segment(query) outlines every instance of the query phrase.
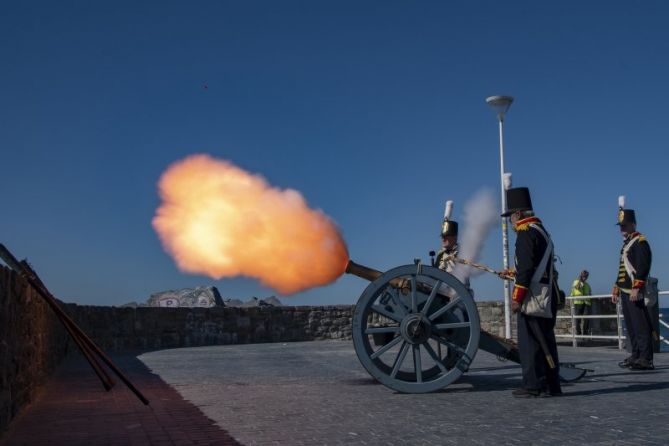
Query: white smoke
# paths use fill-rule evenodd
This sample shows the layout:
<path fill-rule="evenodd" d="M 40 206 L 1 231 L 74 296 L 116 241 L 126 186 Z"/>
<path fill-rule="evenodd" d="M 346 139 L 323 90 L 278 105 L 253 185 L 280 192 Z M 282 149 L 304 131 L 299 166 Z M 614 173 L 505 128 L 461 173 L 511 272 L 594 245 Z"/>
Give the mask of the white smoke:
<path fill-rule="evenodd" d="M 477 262 L 482 251 L 484 242 L 488 236 L 490 232 L 499 221 L 499 205 L 494 198 L 491 190 L 486 188 L 478 191 L 465 205 L 462 219 L 464 228 L 462 234 L 459 238 L 459 257 L 465 259 Z M 458 264 L 455 270 L 455 274 L 460 280 L 464 282 L 470 277 L 481 274 L 482 271 L 466 265 Z"/>

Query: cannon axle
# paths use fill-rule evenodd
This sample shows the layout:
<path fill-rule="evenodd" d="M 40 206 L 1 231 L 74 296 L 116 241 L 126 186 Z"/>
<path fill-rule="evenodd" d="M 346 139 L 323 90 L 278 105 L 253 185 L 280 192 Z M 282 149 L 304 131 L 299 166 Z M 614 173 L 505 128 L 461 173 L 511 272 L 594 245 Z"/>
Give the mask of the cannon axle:
<path fill-rule="evenodd" d="M 432 331 L 432 324 L 426 316 L 421 313 L 413 313 L 406 316 L 402 321 L 400 325 L 400 332 L 403 338 L 409 343 L 415 345 L 424 343 L 430 338 Z"/>

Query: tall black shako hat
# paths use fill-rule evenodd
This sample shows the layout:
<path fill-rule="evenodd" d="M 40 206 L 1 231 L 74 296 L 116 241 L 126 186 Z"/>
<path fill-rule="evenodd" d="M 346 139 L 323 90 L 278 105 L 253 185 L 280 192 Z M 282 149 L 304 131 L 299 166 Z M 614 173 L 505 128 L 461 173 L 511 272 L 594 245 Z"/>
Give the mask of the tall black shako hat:
<path fill-rule="evenodd" d="M 444 219 L 442 223 L 441 233 L 441 237 L 450 236 L 458 236 L 458 222 L 450 220 L 452 212 L 453 206 L 453 201 L 450 200 L 446 202 L 445 208 Z"/>
<path fill-rule="evenodd" d="M 511 188 L 506 190 L 507 211 L 500 215 L 503 217 L 507 217 L 518 211 L 524 211 L 533 210 L 529 189 L 525 187 L 520 187 L 516 188 Z"/>
<path fill-rule="evenodd" d="M 619 196 L 618 201 L 619 207 L 618 216 L 618 220 L 616 225 L 629 224 L 627 223 L 636 224 L 635 211 L 631 209 L 624 209 L 625 205 L 625 196 Z"/>

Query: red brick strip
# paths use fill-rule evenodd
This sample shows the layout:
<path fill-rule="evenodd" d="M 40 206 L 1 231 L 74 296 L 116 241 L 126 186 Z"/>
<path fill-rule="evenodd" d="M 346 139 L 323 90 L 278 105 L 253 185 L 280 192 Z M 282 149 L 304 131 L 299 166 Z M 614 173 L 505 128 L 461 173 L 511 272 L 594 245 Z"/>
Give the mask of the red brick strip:
<path fill-rule="evenodd" d="M 86 362 L 79 356 L 72 356 L 59 366 L 54 375 L 40 392 L 35 402 L 29 405 L 18 418 L 13 421 L 9 429 L 0 440 L 1 446 L 73 445 L 99 446 L 124 445 L 160 446 L 203 445 L 241 445 L 225 431 L 208 418 L 195 406 L 184 399 L 158 376 L 150 372 L 142 362 L 131 354 L 112 358 L 150 401 L 150 406 L 145 406 L 119 381 L 110 392 L 106 392 Z"/>

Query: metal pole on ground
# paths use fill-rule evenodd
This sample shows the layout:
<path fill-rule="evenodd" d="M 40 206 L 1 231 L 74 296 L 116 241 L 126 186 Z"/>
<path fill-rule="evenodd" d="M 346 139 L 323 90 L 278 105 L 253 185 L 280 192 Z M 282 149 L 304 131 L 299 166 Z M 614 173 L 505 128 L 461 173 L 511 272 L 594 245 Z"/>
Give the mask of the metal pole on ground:
<path fill-rule="evenodd" d="M 616 312 L 617 324 L 618 342 L 618 346 L 619 350 L 623 350 L 623 339 L 622 341 L 623 335 L 622 323 L 621 310 L 621 303 L 619 299 L 616 305 Z"/>
<path fill-rule="evenodd" d="M 575 318 L 575 311 L 573 300 L 570 300 L 571 322 L 572 345 L 572 346 L 577 348 L 577 342 L 575 330 L 576 319 Z"/>

